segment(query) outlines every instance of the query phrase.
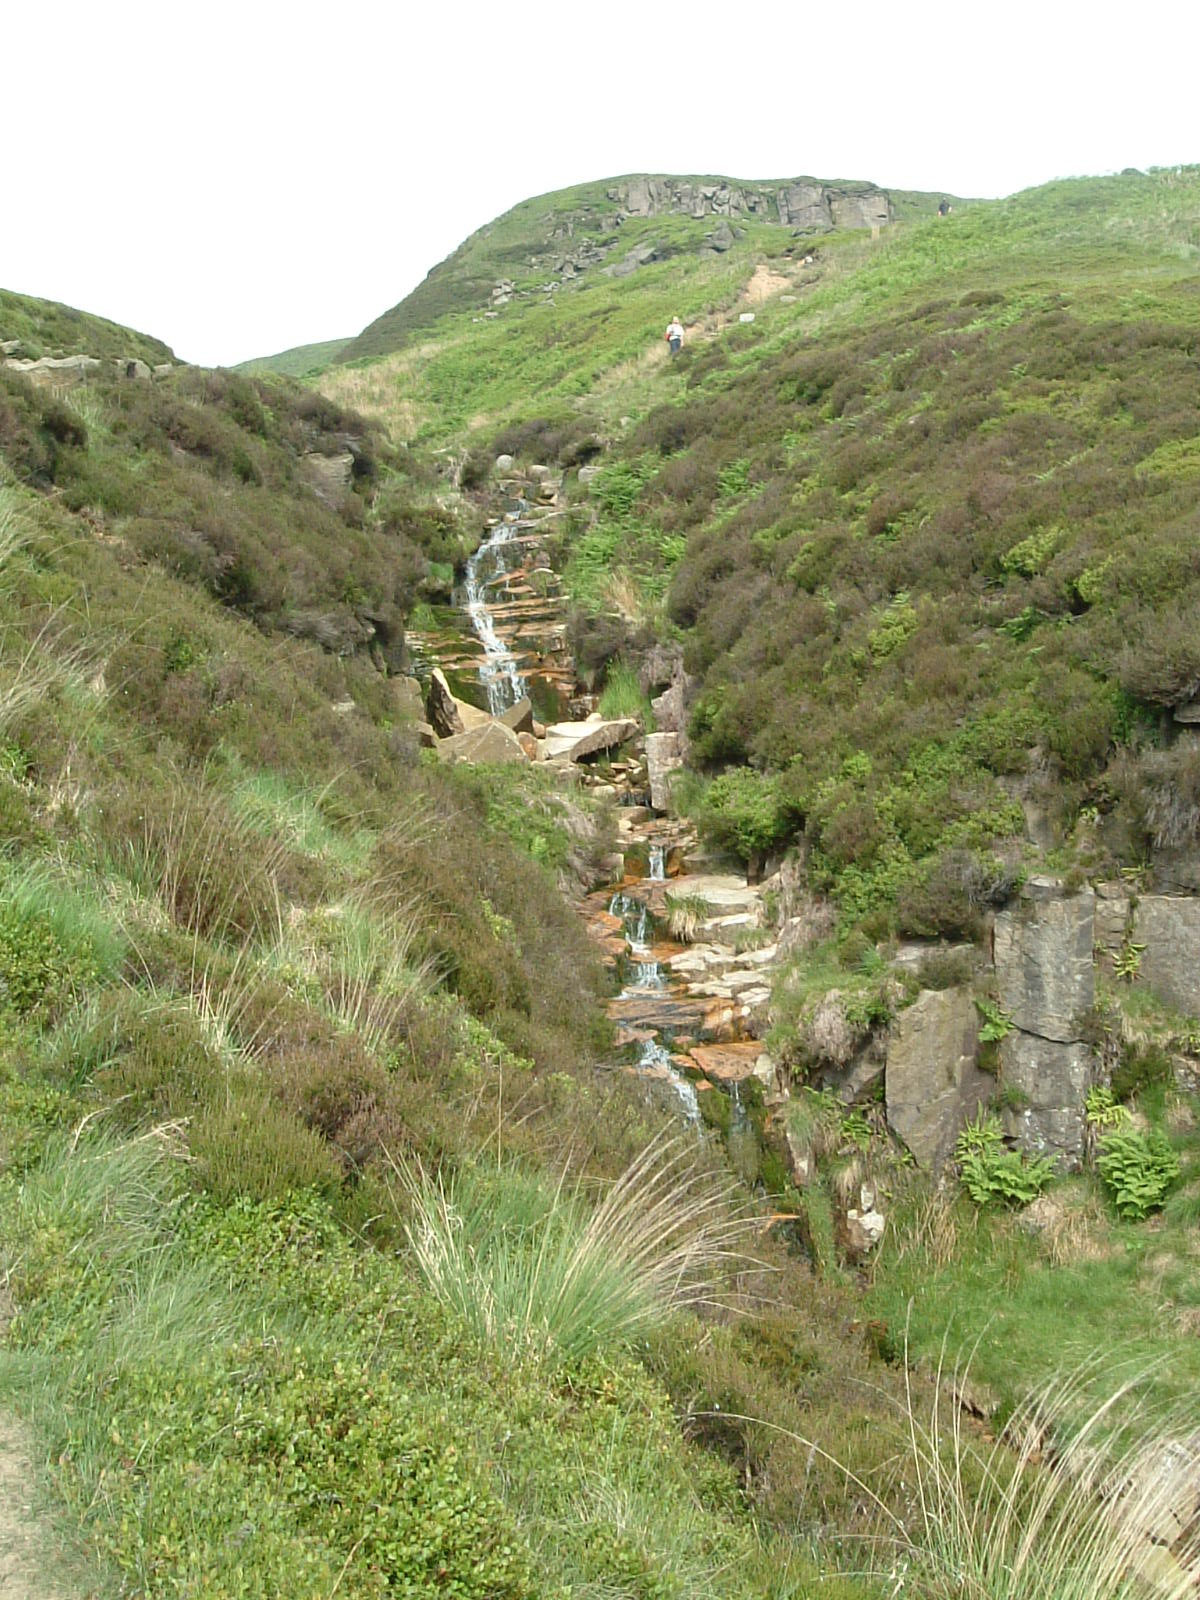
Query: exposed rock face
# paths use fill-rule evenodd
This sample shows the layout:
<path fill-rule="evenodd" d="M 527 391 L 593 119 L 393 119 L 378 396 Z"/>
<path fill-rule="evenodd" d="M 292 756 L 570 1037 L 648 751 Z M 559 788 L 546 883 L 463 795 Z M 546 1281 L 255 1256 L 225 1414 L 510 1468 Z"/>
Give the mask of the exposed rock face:
<path fill-rule="evenodd" d="M 1085 1129 L 1084 1101 L 1094 1073 L 1091 1048 L 1083 1042 L 1062 1043 L 1015 1030 L 1000 1043 L 1003 1085 L 1018 1092 L 1027 1103 L 1004 1112 L 1005 1131 L 1015 1138 L 1023 1150 L 1035 1155 L 1055 1154 L 1074 1166 L 1082 1155 Z"/>
<path fill-rule="evenodd" d="M 1016 907 L 996 915 L 994 949 L 1000 1004 L 1016 1025 L 1000 1044 L 1003 1084 L 1019 1093 L 1024 1104 L 1005 1113 L 1006 1127 L 1025 1150 L 1038 1154 L 1054 1153 L 1074 1165 L 1082 1155 L 1084 1132 L 1083 1102 L 1093 1073 L 1090 1048 L 1081 1041 L 1082 1017 L 1094 1001 L 1095 894 L 1090 890 L 1068 895 L 1056 878 L 1031 877 Z"/>
<path fill-rule="evenodd" d="M 682 736 L 674 731 L 647 735 L 644 740 L 652 808 L 661 811 L 666 810 L 669 802 L 669 776 L 683 765 Z"/>
<path fill-rule="evenodd" d="M 315 494 L 327 504 L 338 505 L 351 481 L 354 457 L 350 451 L 346 451 L 329 457 L 313 451 L 303 457 L 304 466 Z"/>
<path fill-rule="evenodd" d="M 921 1166 L 937 1172 L 950 1157 L 959 1131 L 993 1098 L 995 1081 L 977 1068 L 978 1016 L 970 991 L 963 988 L 939 991 L 925 990 L 897 1019 L 887 1048 L 886 1097 L 888 1123 Z"/>
<path fill-rule="evenodd" d="M 1019 1029 L 1045 1039 L 1071 1043 L 1081 1037 L 1079 1018 L 1094 1001 L 1093 949 L 1095 897 L 1091 889 L 1066 896 L 1058 880 L 1035 876 L 1028 881 L 1016 906 L 998 913 L 995 923 L 994 956 L 1001 1005 Z"/>
<path fill-rule="evenodd" d="M 407 675 L 397 675 L 391 679 L 393 701 L 398 712 L 407 719 L 420 722 L 425 720 L 424 699 L 419 681 L 414 677 Z"/>
<path fill-rule="evenodd" d="M 870 184 L 831 185 L 812 178 L 799 178 L 784 187 L 744 184 L 708 184 L 687 182 L 667 177 L 637 177 L 608 189 L 608 197 L 629 216 L 650 217 L 667 214 L 684 214 L 692 217 L 753 218 L 760 221 L 776 222 L 805 233 L 824 233 L 839 228 L 863 228 L 892 222 L 894 213 L 887 193 Z M 718 228 L 710 238 L 710 246 L 718 251 L 733 242 Z"/>
<path fill-rule="evenodd" d="M 688 182 L 673 178 L 644 176 L 627 180 L 608 190 L 608 196 L 628 216 L 646 217 L 677 213 L 695 217 L 751 218 L 778 223 L 805 232 L 827 232 L 837 228 L 860 228 L 890 223 L 894 214 L 888 194 L 870 184 L 831 185 L 812 178 L 799 178 L 784 187 L 746 184 Z"/>
<path fill-rule="evenodd" d="M 1152 895 L 1139 899 L 1135 914 L 1135 939 L 1146 946 L 1141 954 L 1140 976 L 1165 1000 L 1177 1009 L 1192 1016 L 1200 1013 L 1200 899 Z"/>

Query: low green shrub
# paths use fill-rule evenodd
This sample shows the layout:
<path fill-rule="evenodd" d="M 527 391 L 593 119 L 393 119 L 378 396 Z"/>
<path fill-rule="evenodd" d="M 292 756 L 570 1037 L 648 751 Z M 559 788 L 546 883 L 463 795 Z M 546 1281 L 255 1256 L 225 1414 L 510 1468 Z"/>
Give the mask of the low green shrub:
<path fill-rule="evenodd" d="M 1044 1157 L 1029 1160 L 1018 1152 L 1005 1147 L 1000 1122 L 995 1118 L 982 1113 L 975 1121 L 961 1131 L 955 1145 L 955 1158 L 959 1166 L 962 1183 L 976 1205 L 980 1207 L 1028 1205 L 1050 1183 L 1055 1171 L 1054 1158 Z"/>
<path fill-rule="evenodd" d="M 1171 1188 L 1179 1179 L 1181 1170 L 1178 1158 L 1163 1134 L 1157 1130 L 1145 1132 L 1126 1126 L 1119 1126 L 1101 1137 L 1096 1162 L 1097 1168 L 1118 1215 L 1130 1220 L 1142 1220 L 1153 1211 L 1161 1209 Z"/>

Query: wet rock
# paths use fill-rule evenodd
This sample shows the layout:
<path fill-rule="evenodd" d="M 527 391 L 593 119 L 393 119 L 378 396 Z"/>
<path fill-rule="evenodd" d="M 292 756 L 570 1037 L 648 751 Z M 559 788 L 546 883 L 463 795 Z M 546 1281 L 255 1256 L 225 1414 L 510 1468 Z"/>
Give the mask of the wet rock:
<path fill-rule="evenodd" d="M 1067 895 L 1058 879 L 1034 876 L 1026 884 L 1016 907 L 999 912 L 995 918 L 994 955 L 1000 1003 L 1018 1028 L 1041 1038 L 1065 1043 L 1080 1039 L 1082 1015 L 1091 1008 L 1094 998 L 1093 944 L 1095 895 L 1090 889 Z"/>
<path fill-rule="evenodd" d="M 1134 916 L 1135 940 L 1145 946 L 1141 954 L 1140 977 L 1176 1010 L 1192 1015 L 1200 1014 L 1200 899 L 1180 896 L 1147 895 L 1140 898 Z"/>
<path fill-rule="evenodd" d="M 995 1094 L 995 1081 L 977 1068 L 978 1016 L 970 991 L 964 988 L 925 992 L 897 1017 L 888 1040 L 885 1081 L 888 1124 L 921 1167 L 937 1172 L 951 1156 L 958 1133 Z"/>
<path fill-rule="evenodd" d="M 498 715 L 497 720 L 516 733 L 534 734 L 534 722 L 531 701 L 526 697 L 522 697 L 515 704 Z"/>
<path fill-rule="evenodd" d="M 440 738 L 451 738 L 471 729 L 483 726 L 493 721 L 487 714 L 458 699 L 454 696 L 442 671 L 439 667 L 432 674 L 426 703 L 429 720 Z"/>
<path fill-rule="evenodd" d="M 695 1068 L 712 1082 L 725 1086 L 731 1086 L 755 1075 L 755 1066 L 763 1053 L 757 1041 L 701 1045 L 689 1051 L 689 1058 Z"/>
<path fill-rule="evenodd" d="M 486 725 L 472 728 L 464 732 L 439 741 L 437 748 L 438 758 L 448 761 L 463 761 L 471 765 L 520 762 L 525 763 L 528 758 L 516 734 L 496 721 L 488 718 Z"/>

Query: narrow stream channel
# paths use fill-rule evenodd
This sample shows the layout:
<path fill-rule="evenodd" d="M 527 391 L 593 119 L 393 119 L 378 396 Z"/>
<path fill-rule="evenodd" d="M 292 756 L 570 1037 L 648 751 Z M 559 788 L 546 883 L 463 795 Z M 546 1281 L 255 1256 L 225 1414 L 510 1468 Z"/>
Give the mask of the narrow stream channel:
<path fill-rule="evenodd" d="M 527 568 L 537 544 L 537 517 L 527 517 L 528 505 L 519 499 L 502 522 L 498 523 L 468 561 L 462 581 L 454 588 L 453 605 L 460 636 L 463 618 L 483 655 L 475 654 L 477 682 L 492 716 L 501 714 L 528 694 L 538 703 L 555 692 L 539 659 L 532 659 L 524 639 L 532 618 L 545 637 L 546 618 L 558 605 L 552 595 L 534 601 L 529 590 Z M 676 1036 L 696 1039 L 704 1007 L 688 1000 L 661 964 L 664 940 L 656 937 L 656 919 L 643 893 L 632 879 L 606 898 L 592 897 L 621 926 L 625 951 L 614 959 L 621 987 L 608 1006 L 626 1040 L 627 1063 L 672 1096 L 686 1120 L 697 1124 L 702 1120 L 697 1093 L 690 1079 L 680 1072 L 671 1051 Z M 646 841 L 646 887 L 667 882 L 665 845 Z M 448 636 L 429 645 L 448 647 L 465 669 L 461 648 Z M 642 803 L 640 793 L 628 803 Z"/>

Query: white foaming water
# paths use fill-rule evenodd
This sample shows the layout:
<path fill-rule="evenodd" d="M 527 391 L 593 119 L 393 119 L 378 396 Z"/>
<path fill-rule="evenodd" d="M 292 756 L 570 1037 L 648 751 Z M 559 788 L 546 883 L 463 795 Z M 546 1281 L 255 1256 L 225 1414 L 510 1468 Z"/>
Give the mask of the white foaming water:
<path fill-rule="evenodd" d="M 648 950 L 649 914 L 647 903 L 618 891 L 613 897 L 609 906 L 609 913 L 622 919 L 632 955 L 639 956 Z"/>
<path fill-rule="evenodd" d="M 484 661 L 479 670 L 488 701 L 488 711 L 496 716 L 516 703 L 526 693 L 526 686 L 515 657 L 499 636 L 485 598 L 488 582 L 508 571 L 506 546 L 518 532 L 519 523 L 501 522 L 467 561 L 464 582 L 464 607 L 484 651 Z"/>
<path fill-rule="evenodd" d="M 649 850 L 649 881 L 654 882 L 665 882 L 665 850 L 663 845 L 650 845 Z"/>
<path fill-rule="evenodd" d="M 701 1119 L 698 1100 L 694 1086 L 673 1067 L 669 1053 L 657 1039 L 651 1039 L 643 1044 L 638 1066 L 644 1069 L 666 1068 L 671 1086 L 681 1103 L 685 1118 L 688 1122 L 698 1124 Z"/>

